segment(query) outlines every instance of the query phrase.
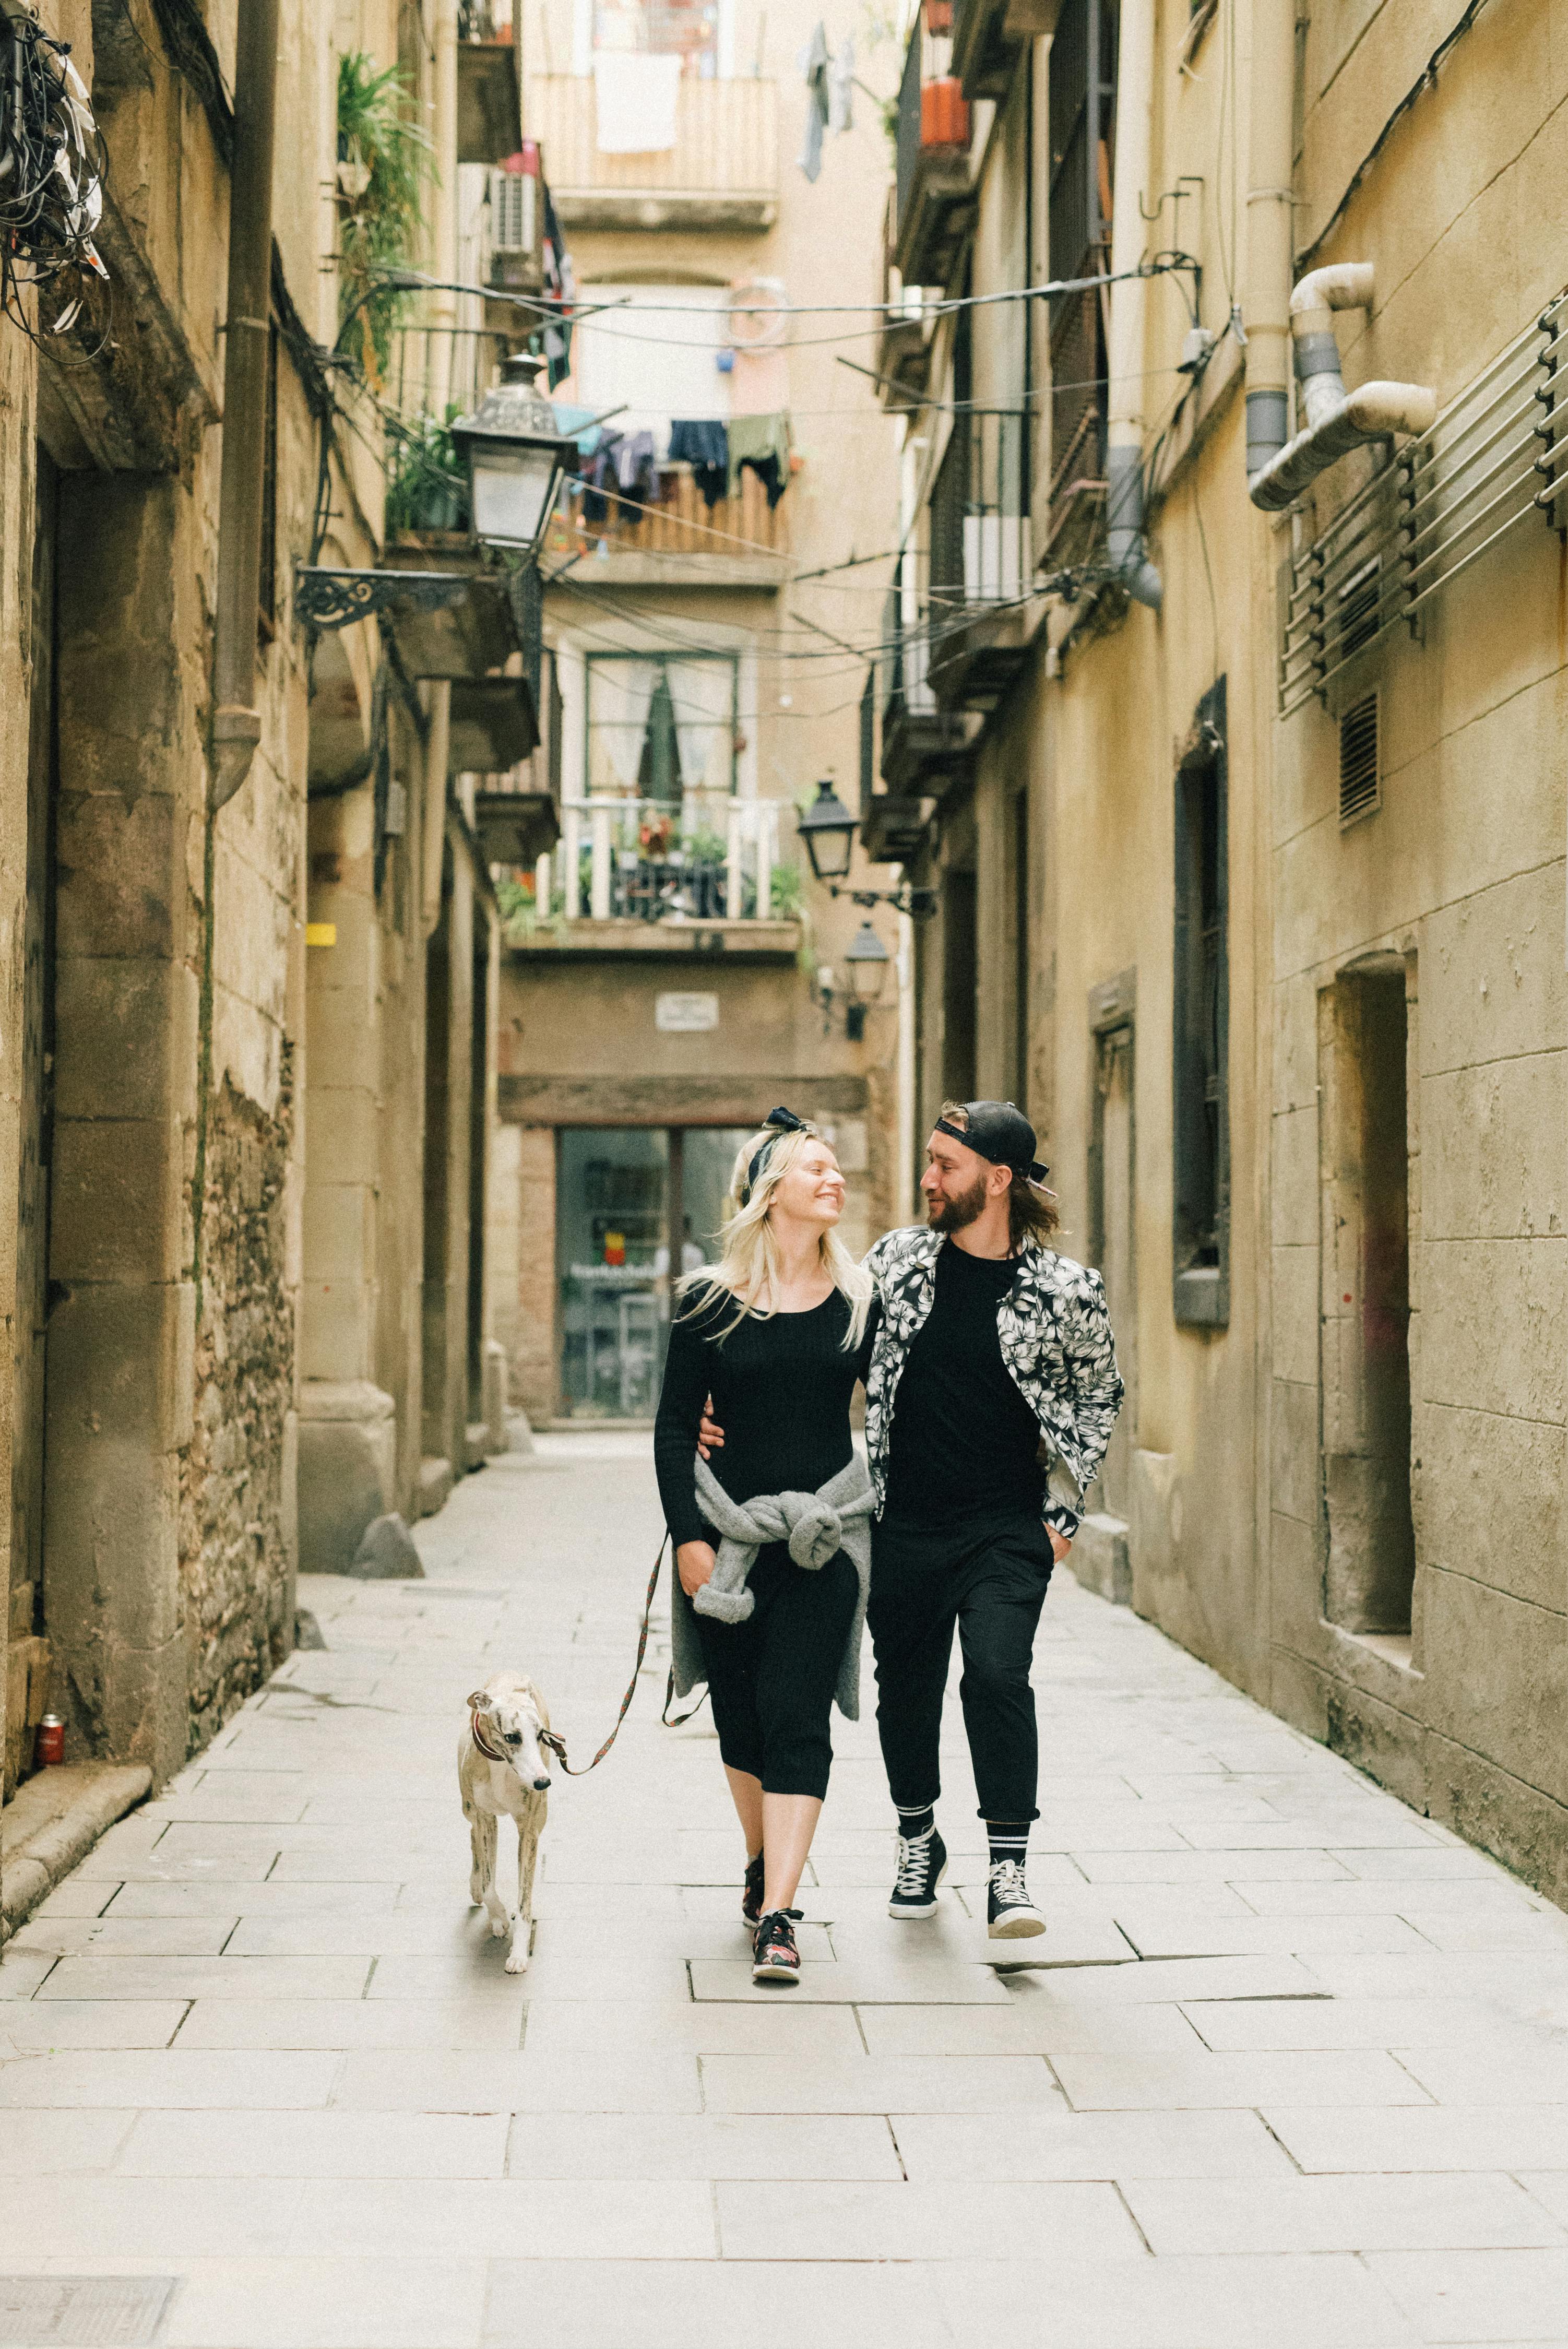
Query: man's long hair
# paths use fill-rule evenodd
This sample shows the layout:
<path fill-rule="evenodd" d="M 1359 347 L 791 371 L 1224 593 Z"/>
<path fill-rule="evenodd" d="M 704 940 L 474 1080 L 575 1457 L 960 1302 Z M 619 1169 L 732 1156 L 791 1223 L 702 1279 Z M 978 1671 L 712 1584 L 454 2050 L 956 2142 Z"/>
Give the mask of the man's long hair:
<path fill-rule="evenodd" d="M 1013 1169 L 1007 1195 L 1010 1249 L 1015 1253 L 1025 1246 L 1043 1246 L 1060 1226 L 1060 1217 L 1052 1194 Z M 944 1102 L 941 1112 L 943 1119 L 962 1130 L 967 1128 L 968 1113 L 965 1104 Z"/>
<path fill-rule="evenodd" d="M 736 1311 L 720 1334 L 724 1338 L 749 1315 L 764 1319 L 774 1316 L 779 1274 L 778 1246 L 769 1217 L 772 1197 L 779 1183 L 809 1142 L 823 1139 L 817 1125 L 807 1123 L 781 1134 L 764 1129 L 748 1138 L 736 1157 L 727 1205 L 730 1210 L 724 1226 L 719 1265 L 694 1271 L 678 1282 L 677 1294 L 691 1300 L 683 1310 L 696 1311 L 710 1301 L 714 1283 L 735 1293 Z M 855 1262 L 831 1227 L 822 1231 L 819 1243 L 821 1267 L 851 1309 L 843 1346 L 847 1351 L 860 1346 L 874 1289 L 873 1277 Z M 746 1181 L 753 1155 L 766 1145 L 769 1154 L 748 1193 Z"/>

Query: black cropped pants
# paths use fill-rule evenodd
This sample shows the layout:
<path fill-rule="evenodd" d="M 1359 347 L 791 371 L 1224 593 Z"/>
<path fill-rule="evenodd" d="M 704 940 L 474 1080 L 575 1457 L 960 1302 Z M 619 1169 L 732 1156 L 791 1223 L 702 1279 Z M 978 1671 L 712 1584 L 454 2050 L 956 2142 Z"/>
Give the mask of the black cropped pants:
<path fill-rule="evenodd" d="M 722 1758 L 729 1767 L 758 1778 L 765 1793 L 824 1797 L 831 1764 L 830 1713 L 859 1595 L 859 1578 L 853 1561 L 841 1550 L 819 1570 L 797 1567 L 783 1542 L 761 1547 L 748 1581 L 756 1604 L 750 1618 L 729 1625 L 698 1613 L 696 1619 Z"/>
<path fill-rule="evenodd" d="M 873 1526 L 873 1558 L 868 1613 L 876 1661 L 879 1733 L 894 1806 L 913 1810 L 934 1802 L 940 1792 L 938 1752 L 943 1705 L 956 1625 L 964 1663 L 960 1693 L 982 1818 L 1019 1823 L 1037 1817 L 1037 1733 L 1030 1671 L 1034 1640 L 1054 1563 L 1048 1534 L 1037 1516 L 1010 1517 L 936 1529 L 882 1521 Z"/>

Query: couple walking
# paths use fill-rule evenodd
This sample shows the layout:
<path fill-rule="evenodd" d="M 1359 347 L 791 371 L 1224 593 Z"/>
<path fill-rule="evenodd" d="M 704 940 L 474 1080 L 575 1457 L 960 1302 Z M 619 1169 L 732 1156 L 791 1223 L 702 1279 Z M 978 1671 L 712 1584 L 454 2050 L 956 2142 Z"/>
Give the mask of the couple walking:
<path fill-rule="evenodd" d="M 1037 1742 L 1029 1664 L 1051 1569 L 1066 1555 L 1122 1398 L 1100 1278 L 1045 1245 L 1057 1224 L 1029 1122 L 1009 1102 L 946 1105 L 931 1136 L 922 1184 L 929 1226 L 890 1232 L 857 1267 L 837 1237 L 845 1180 L 818 1129 L 779 1109 L 738 1156 L 719 1265 L 687 1276 L 673 1325 L 655 1439 L 661 1499 L 676 1553 L 673 1640 L 677 1690 L 706 1681 L 748 1856 L 742 1900 L 758 1982 L 799 1979 L 794 1901 L 829 1782 L 830 1704 L 857 1718 L 861 1627 L 869 1622 L 876 1663 L 879 1733 L 898 1824 L 891 1916 L 930 1917 L 947 1857 L 935 1821 L 940 1723 L 955 1624 L 962 1647 L 962 1706 L 989 1849 L 988 1932 L 998 1940 L 1043 1932 L 1024 1874 L 1030 1823 L 1037 1816 Z M 852 1448 L 849 1408 L 857 1380 L 866 1386 L 866 1464 Z"/>

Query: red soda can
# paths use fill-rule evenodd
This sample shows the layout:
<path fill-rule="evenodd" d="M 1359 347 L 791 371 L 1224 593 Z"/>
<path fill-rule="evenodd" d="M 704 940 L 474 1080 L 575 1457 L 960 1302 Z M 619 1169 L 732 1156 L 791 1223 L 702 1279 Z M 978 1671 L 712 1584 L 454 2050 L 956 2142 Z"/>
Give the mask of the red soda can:
<path fill-rule="evenodd" d="M 60 1764 L 63 1760 L 65 1733 L 65 1724 L 62 1717 L 53 1713 L 46 1713 L 39 1723 L 36 1734 L 36 1759 L 39 1767 Z"/>

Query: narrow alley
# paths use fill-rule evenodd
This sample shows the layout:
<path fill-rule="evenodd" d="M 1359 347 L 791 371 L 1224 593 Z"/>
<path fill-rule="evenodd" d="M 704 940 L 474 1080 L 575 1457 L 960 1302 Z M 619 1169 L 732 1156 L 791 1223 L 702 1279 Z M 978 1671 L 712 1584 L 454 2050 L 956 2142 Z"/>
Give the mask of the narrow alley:
<path fill-rule="evenodd" d="M 535 1672 L 579 1764 L 610 1727 L 625 1678 L 658 1520 L 647 1436 L 633 1431 L 556 1434 L 495 1462 L 418 1530 L 426 1581 L 301 1580 L 326 1645 L 296 1652 L 163 1794 L 114 1827 L 5 1949 L 0 1971 L 0 2157 L 8 2339 L 152 2340 L 176 2349 L 713 2348 L 760 2334 L 820 2348 L 1396 2349 L 1396 2344 L 1563 2343 L 1568 2329 L 1568 1920 L 1496 1866 L 1238 1693 L 1150 1626 L 1057 1577 L 1037 1647 L 1044 1782 L 1030 1878 L 1051 1920 L 1040 1958 L 999 1971 L 969 1911 L 985 1861 L 953 1695 L 943 1820 L 955 1864 L 934 1923 L 896 1926 L 885 1917 L 891 1841 L 868 1674 L 864 1719 L 837 1727 L 839 1759 L 804 1899 L 804 1980 L 789 1992 L 754 1988 L 738 1912 L 738 1848 L 708 1717 L 663 1731 L 664 1603 L 633 1713 L 603 1767 L 552 1791 L 531 1970 L 511 1979 L 469 1898 L 454 1757 L 469 1689 L 502 1664 Z"/>

